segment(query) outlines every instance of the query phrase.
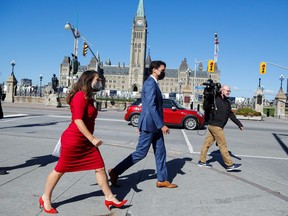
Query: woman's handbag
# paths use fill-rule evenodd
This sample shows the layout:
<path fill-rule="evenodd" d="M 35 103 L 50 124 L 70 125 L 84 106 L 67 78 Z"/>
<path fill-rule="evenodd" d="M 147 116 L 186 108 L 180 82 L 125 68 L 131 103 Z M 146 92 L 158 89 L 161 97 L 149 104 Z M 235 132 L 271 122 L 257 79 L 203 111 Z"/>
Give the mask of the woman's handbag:
<path fill-rule="evenodd" d="M 52 153 L 53 156 L 58 157 L 60 156 L 61 150 L 61 137 L 60 137 Z"/>

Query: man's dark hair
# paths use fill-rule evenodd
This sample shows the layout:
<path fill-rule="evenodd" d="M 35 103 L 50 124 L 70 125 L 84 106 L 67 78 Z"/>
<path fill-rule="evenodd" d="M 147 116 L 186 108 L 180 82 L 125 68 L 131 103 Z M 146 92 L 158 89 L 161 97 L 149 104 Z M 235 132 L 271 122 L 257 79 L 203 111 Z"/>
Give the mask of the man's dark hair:
<path fill-rule="evenodd" d="M 162 61 L 158 60 L 159 61 L 152 61 L 149 66 L 149 72 L 150 76 L 153 72 L 154 67 L 156 69 L 157 69 L 162 65 L 164 65 L 166 69 L 166 63 Z"/>

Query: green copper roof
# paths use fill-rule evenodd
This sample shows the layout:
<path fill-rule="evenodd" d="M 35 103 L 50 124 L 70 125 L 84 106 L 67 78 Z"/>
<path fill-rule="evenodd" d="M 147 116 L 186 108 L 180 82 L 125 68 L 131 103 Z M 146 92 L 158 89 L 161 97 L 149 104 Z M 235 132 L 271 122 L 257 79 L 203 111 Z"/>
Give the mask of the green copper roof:
<path fill-rule="evenodd" d="M 143 0 L 140 0 L 138 5 L 137 14 L 136 13 L 137 17 L 144 17 L 145 15 L 144 9 L 144 5 Z"/>

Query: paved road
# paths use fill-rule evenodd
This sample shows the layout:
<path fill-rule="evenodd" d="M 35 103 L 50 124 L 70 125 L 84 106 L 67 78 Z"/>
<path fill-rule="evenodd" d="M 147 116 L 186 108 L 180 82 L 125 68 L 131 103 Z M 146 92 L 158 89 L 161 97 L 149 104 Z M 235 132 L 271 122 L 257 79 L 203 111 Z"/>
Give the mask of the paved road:
<path fill-rule="evenodd" d="M 183 215 L 216 216 L 221 215 L 288 216 L 288 152 L 287 148 L 288 140 L 287 119 L 264 118 L 264 121 L 242 121 L 245 128 L 242 132 L 230 121 L 225 129 L 229 148 L 235 163 L 242 163 L 242 172 L 226 173 L 217 146 L 211 147 L 208 158 L 212 165 L 212 169 L 201 168 L 196 165 L 206 130 L 190 131 L 172 127 L 170 135 L 165 136 L 168 158 L 169 178 L 180 186 L 176 189 L 159 189 L 155 187 L 156 178 L 153 152 L 151 150 L 146 158 L 124 173 L 119 180 L 121 187 L 112 189 L 114 194 L 120 199 L 129 199 L 128 205 L 121 209 L 113 209 L 110 213 L 103 203 L 104 197 L 95 180 L 94 171 L 67 173 L 59 182 L 53 195 L 53 202 L 62 216 L 129 215 L 133 216 L 160 215 Z M 47 215 L 38 206 L 38 198 L 42 194 L 46 178 L 48 174 L 56 164 L 57 158 L 50 155 L 59 137 L 70 121 L 70 115 L 68 107 L 58 108 L 35 105 L 2 103 L 5 118 L 0 120 L 0 167 L 6 169 L 10 174 L 0 176 L 0 216 Z M 107 168 L 112 167 L 134 150 L 137 143 L 138 135 L 135 128 L 127 124 L 123 119 L 124 112 L 117 110 L 104 110 L 99 113 L 96 123 L 95 135 L 101 137 L 105 142 L 100 148 Z"/>

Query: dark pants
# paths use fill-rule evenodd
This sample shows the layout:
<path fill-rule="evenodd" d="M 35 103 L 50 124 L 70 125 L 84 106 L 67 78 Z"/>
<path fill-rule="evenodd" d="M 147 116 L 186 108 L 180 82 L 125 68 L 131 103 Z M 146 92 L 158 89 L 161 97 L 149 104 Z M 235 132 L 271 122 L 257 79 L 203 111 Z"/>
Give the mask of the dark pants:
<path fill-rule="evenodd" d="M 0 100 L 0 118 L 1 120 L 4 116 L 3 117 L 3 112 L 1 102 Z M 1 101 L 1 97 L 0 99 Z"/>
<path fill-rule="evenodd" d="M 162 131 L 160 131 L 157 133 L 152 133 L 144 131 L 142 131 L 141 130 L 139 139 L 138 144 L 135 151 L 122 161 L 114 168 L 113 167 L 114 172 L 118 175 L 120 175 L 129 168 L 144 158 L 145 158 L 148 152 L 151 145 L 151 143 L 154 151 L 157 173 L 157 180 L 162 182 L 166 180 L 168 180 L 168 175 L 166 163 L 166 149 L 164 143 L 164 139 Z"/>

